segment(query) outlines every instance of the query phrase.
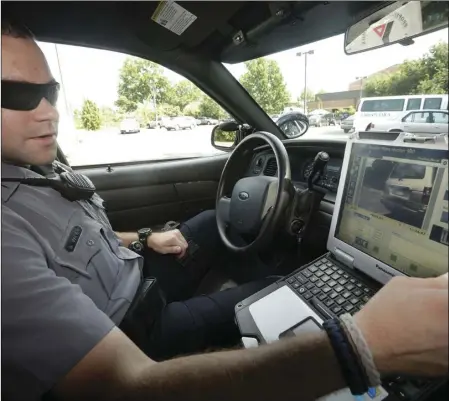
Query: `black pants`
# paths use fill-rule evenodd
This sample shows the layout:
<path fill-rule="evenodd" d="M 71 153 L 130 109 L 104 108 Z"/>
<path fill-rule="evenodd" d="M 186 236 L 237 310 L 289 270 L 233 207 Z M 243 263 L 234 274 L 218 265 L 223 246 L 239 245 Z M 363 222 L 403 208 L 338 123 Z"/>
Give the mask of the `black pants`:
<path fill-rule="evenodd" d="M 215 217 L 215 211 L 206 211 L 189 220 L 179 228 L 187 240 L 192 239 L 199 247 L 192 262 L 186 266 L 181 266 L 174 255 L 163 255 L 150 251 L 145 256 L 145 274 L 157 278 L 160 285 L 166 296 L 168 303 L 152 330 L 149 340 L 148 355 L 156 360 L 163 360 L 179 355 L 196 353 L 212 349 L 233 347 L 239 344 L 240 336 L 234 317 L 234 308 L 237 303 L 274 282 L 278 277 L 273 276 L 246 283 L 240 286 L 212 294 L 193 297 L 201 281 L 210 269 L 221 269 L 231 276 L 239 276 L 239 269 L 248 268 L 247 264 L 251 263 L 250 268 L 257 270 L 259 277 L 264 273 L 264 266 L 254 258 L 249 257 L 237 264 L 237 259 L 227 252 L 218 234 Z"/>

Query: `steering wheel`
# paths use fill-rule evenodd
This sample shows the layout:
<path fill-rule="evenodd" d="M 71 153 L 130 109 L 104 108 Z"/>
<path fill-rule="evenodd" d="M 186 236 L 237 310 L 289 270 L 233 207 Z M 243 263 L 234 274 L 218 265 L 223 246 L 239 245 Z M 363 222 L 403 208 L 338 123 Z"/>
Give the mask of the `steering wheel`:
<path fill-rule="evenodd" d="M 219 234 L 226 247 L 233 252 L 246 252 L 258 249 L 266 243 L 273 235 L 284 214 L 285 210 L 294 194 L 294 189 L 291 182 L 291 175 L 290 164 L 287 152 L 281 140 L 272 134 L 265 132 L 257 132 L 250 135 L 240 142 L 230 156 L 223 170 L 218 188 L 216 202 L 216 217 Z M 253 155 L 254 149 L 267 144 L 270 146 L 275 155 L 277 166 L 277 177 L 271 177 L 262 175 L 237 179 L 245 173 L 240 170 L 242 165 L 247 166 Z M 255 237 L 253 241 L 246 245 L 240 246 L 231 242 L 227 233 L 227 228 L 231 228 L 239 235 Z"/>

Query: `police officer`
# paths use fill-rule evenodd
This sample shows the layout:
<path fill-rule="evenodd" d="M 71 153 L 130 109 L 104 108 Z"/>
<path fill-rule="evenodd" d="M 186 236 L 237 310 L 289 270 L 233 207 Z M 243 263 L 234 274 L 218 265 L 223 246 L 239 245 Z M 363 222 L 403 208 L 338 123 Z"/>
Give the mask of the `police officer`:
<path fill-rule="evenodd" d="M 63 282 L 78 284 L 84 294 L 117 326 L 123 325 L 122 329 L 137 331 L 130 324 L 141 323 L 146 336 L 139 345 L 155 358 L 162 359 L 181 353 L 196 352 L 209 348 L 235 345 L 240 337 L 233 319 L 235 304 L 267 285 L 270 281 L 264 280 L 215 294 L 191 299 L 201 280 L 211 266 L 220 266 L 225 250 L 220 241 L 213 211 L 205 212 L 188 221 L 178 229 L 154 233 L 146 227 L 134 233 L 115 233 L 106 216 L 102 200 L 92 189 L 89 194 L 90 182 L 86 177 L 75 177 L 69 168 L 55 161 L 57 147 L 58 113 L 55 107 L 59 88 L 52 75 L 42 53 L 28 32 L 4 25 L 2 29 L 2 158 L 2 206 L 6 213 L 23 224 L 18 232 L 19 237 L 32 237 L 39 247 L 39 255 L 25 248 L 25 240 L 17 242 L 13 249 L 6 250 L 7 259 L 31 268 L 38 268 L 34 260 L 40 255 L 46 263 L 45 275 L 54 275 Z M 152 290 L 155 294 L 140 294 L 144 276 L 156 276 L 163 291 Z M 72 179 L 74 185 L 83 181 L 86 187 L 79 187 L 80 199 L 64 190 L 64 182 Z M 136 316 L 126 316 L 133 301 L 144 304 L 146 309 L 139 311 L 139 322 L 135 322 Z M 78 312 L 73 310 L 66 313 L 66 319 L 75 318 Z M 39 284 L 40 290 L 46 292 L 45 280 Z M 34 290 L 23 287 L 29 295 Z M 2 235 L 10 236 L 5 227 Z M 27 282 L 36 290 L 35 282 Z M 54 304 L 49 297 L 46 302 Z"/>
<path fill-rule="evenodd" d="M 55 159 L 58 116 L 55 107 L 58 89 L 42 53 L 28 32 L 23 28 L 2 24 L 2 398 L 17 400 L 36 400 L 49 393 L 62 399 L 191 400 L 276 399 L 280 388 L 285 399 L 311 400 L 345 385 L 326 338 L 321 334 L 307 340 L 296 339 L 250 351 L 232 351 L 155 363 L 129 340 L 119 328 L 142 290 L 143 257 L 126 247 L 137 241 L 147 249 L 147 257 L 170 277 L 174 277 L 183 300 L 192 294 L 209 256 L 203 255 L 198 274 L 194 265 L 184 268 L 177 261 L 161 254 L 176 254 L 181 257 L 189 251 L 187 236 L 200 249 L 219 246 L 212 238 L 210 227 L 203 228 L 203 221 L 214 221 L 211 213 L 193 219 L 179 230 L 157 233 L 142 229 L 139 233 L 114 233 L 107 219 L 99 197 L 90 193 L 89 181 L 72 175 L 71 170 L 57 163 L 49 172 L 36 166 L 51 166 Z M 440 353 L 447 355 L 447 278 L 429 280 L 397 281 L 380 292 L 377 300 L 366 306 L 358 318 L 359 327 L 364 333 L 380 370 L 438 374 L 448 367 Z M 239 333 L 233 321 L 233 308 L 235 303 L 268 284 L 269 279 L 212 295 L 169 303 L 152 323 L 147 354 L 163 359 L 177 354 L 195 352 L 211 347 L 226 347 L 236 343 Z M 415 325 L 416 307 L 422 312 L 422 327 Z M 409 302 L 416 295 L 421 295 L 420 302 Z M 175 290 L 169 297 L 169 302 L 177 298 Z M 383 324 L 384 311 L 390 314 Z M 389 366 L 392 349 L 395 359 Z M 413 283 L 416 292 L 408 293 Z M 409 353 L 420 357 L 407 359 Z M 376 337 L 378 327 L 383 335 Z"/>

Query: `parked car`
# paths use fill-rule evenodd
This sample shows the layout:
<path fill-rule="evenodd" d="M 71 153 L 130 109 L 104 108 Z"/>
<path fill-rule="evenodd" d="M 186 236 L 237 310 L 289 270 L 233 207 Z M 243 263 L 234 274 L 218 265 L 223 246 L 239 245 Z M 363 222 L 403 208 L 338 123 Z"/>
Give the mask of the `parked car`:
<path fill-rule="evenodd" d="M 195 118 L 186 116 L 180 116 L 178 117 L 173 117 L 168 121 L 164 123 L 164 127 L 168 130 L 176 130 L 189 129 L 187 128 L 193 129 L 197 126 Z"/>
<path fill-rule="evenodd" d="M 128 118 L 123 120 L 120 124 L 120 133 L 123 134 L 132 133 L 136 133 L 140 132 L 140 126 L 137 120 L 133 118 Z"/>
<path fill-rule="evenodd" d="M 324 126 L 337 125 L 336 120 L 332 112 L 327 114 L 315 114 L 309 115 L 309 122 L 311 126 L 319 127 Z"/>
<path fill-rule="evenodd" d="M 153 121 L 151 121 L 147 124 L 147 128 L 149 129 L 153 129 L 160 128 L 161 123 L 160 122 L 159 120 L 155 121 L 154 119 Z"/>
<path fill-rule="evenodd" d="M 342 120 L 341 119 L 340 126 L 342 130 L 343 128 L 344 133 L 347 133 L 353 128 L 354 124 L 354 116 L 350 116 L 346 118 Z"/>
<path fill-rule="evenodd" d="M 391 118 L 370 123 L 366 129 L 384 132 L 397 132 L 420 133 L 436 134 L 437 133 L 448 133 L 448 124 L 449 120 L 448 111 L 435 109 L 437 110 L 409 110 Z"/>
<path fill-rule="evenodd" d="M 437 168 L 423 165 L 404 163 L 395 163 L 395 164 L 386 182 L 383 195 L 381 201 L 387 208 L 393 212 L 399 210 L 414 212 L 419 212 L 423 213 L 427 208 L 433 184 L 437 170 Z"/>
<path fill-rule="evenodd" d="M 199 117 L 198 119 L 199 123 L 196 125 L 216 125 L 220 122 L 217 120 L 212 118 L 206 117 Z"/>
<path fill-rule="evenodd" d="M 157 122 L 156 120 L 151 121 L 147 124 L 147 128 L 151 129 L 160 128 L 165 128 L 165 124 L 170 121 L 170 117 L 164 116 L 157 118 Z"/>

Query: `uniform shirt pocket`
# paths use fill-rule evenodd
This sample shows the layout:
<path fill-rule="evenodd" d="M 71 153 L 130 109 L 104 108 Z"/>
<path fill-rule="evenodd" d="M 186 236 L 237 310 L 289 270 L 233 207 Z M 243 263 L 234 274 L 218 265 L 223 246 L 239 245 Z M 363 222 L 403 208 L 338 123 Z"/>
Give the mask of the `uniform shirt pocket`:
<path fill-rule="evenodd" d="M 92 259 L 102 250 L 99 228 L 94 221 L 89 218 L 83 213 L 76 213 L 70 220 L 62 237 L 56 253 L 55 261 L 61 267 L 59 273 L 72 281 L 80 276 L 87 278 L 92 278 L 88 270 L 88 266 Z"/>

